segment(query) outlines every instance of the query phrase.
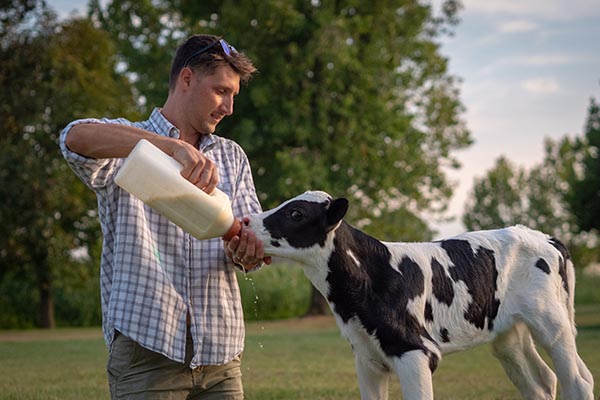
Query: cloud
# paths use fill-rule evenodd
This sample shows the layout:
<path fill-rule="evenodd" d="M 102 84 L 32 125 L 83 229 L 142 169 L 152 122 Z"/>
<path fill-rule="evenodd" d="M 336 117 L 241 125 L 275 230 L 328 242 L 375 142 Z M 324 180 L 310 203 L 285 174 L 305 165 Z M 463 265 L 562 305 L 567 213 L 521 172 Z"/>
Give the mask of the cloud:
<path fill-rule="evenodd" d="M 530 20 L 520 19 L 516 19 L 518 20 L 513 20 L 500 23 L 497 28 L 499 32 L 504 34 L 517 33 L 529 32 L 534 31 L 538 29 L 538 25 Z"/>
<path fill-rule="evenodd" d="M 505 61 L 506 64 L 521 65 L 526 66 L 539 67 L 557 65 L 565 65 L 575 63 L 577 62 L 577 58 L 574 56 L 562 53 L 556 53 L 550 54 L 533 54 L 528 56 L 518 57 L 512 58 Z"/>
<path fill-rule="evenodd" d="M 508 68 L 515 67 L 548 68 L 586 62 L 591 62 L 588 57 L 574 54 L 560 53 L 545 53 L 533 54 L 522 56 L 500 58 L 495 60 L 486 66 L 481 68 L 479 72 L 480 76 L 490 76 Z"/>
<path fill-rule="evenodd" d="M 535 94 L 552 94 L 560 92 L 560 86 L 555 78 L 547 77 L 539 77 L 526 80 L 522 82 L 522 87 L 528 92 Z"/>

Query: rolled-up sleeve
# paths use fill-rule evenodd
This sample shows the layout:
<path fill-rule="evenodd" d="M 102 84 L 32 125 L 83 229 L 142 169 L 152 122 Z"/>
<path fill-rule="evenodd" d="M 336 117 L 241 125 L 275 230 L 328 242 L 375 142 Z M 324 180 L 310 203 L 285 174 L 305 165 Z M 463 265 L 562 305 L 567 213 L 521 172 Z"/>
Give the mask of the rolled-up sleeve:
<path fill-rule="evenodd" d="M 113 122 L 114 120 L 89 118 L 74 121 L 67 125 L 62 131 L 60 135 L 60 149 L 69 166 L 82 181 L 90 188 L 95 191 L 105 187 L 113 177 L 116 171 L 116 166 L 120 163 L 119 159 L 98 159 L 86 157 L 70 150 L 66 144 L 67 137 L 71 129 L 78 124 L 105 124 Z"/>

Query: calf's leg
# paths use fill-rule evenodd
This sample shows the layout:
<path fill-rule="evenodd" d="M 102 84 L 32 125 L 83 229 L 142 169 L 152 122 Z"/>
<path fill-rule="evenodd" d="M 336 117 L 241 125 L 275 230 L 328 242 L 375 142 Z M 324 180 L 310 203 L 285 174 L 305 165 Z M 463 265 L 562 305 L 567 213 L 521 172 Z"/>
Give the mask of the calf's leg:
<path fill-rule="evenodd" d="M 525 399 L 530 400 L 555 400 L 557 379 L 554 373 L 545 363 L 535 348 L 531 335 L 527 327 L 523 323 L 519 322 L 510 330 L 506 332 L 494 340 L 492 347 L 494 355 L 498 358 L 505 370 L 509 378 Z"/>
<path fill-rule="evenodd" d="M 562 398 L 577 400 L 593 400 L 593 380 L 591 374 L 577 353 L 575 337 L 567 310 L 546 302 L 532 319 L 526 321 L 534 337 L 545 349 L 552 359 L 561 388 Z"/>
<path fill-rule="evenodd" d="M 355 366 L 358 378 L 361 396 L 361 400 L 388 400 L 388 395 L 389 387 L 390 373 L 371 365 L 367 365 L 363 359 L 355 355 Z"/>
<path fill-rule="evenodd" d="M 394 358 L 394 367 L 400 380 L 403 398 L 405 400 L 433 400 L 432 372 L 430 368 L 430 361 L 428 356 L 421 350 L 413 350 L 404 354 L 399 358 Z"/>

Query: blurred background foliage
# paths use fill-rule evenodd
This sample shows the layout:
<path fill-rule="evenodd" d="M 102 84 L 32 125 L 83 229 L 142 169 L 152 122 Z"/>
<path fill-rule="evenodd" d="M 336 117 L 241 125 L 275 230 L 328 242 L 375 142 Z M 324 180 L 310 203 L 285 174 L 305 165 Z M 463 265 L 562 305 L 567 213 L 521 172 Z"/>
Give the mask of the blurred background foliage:
<path fill-rule="evenodd" d="M 446 0 L 437 15 L 428 2 L 409 0 L 382 1 L 360 0 L 251 0 L 247 1 L 133 0 L 89 1 L 88 16 L 59 19 L 43 0 L 9 0 L 0 3 L 0 128 L 0 235 L 0 328 L 66 325 L 100 325 L 101 318 L 98 281 L 101 238 L 93 193 L 81 184 L 62 159 L 57 142 L 59 131 L 72 120 L 85 117 L 121 117 L 143 119 L 166 99 L 170 62 L 178 44 L 192 33 L 211 33 L 221 36 L 254 60 L 260 72 L 237 97 L 235 114 L 220 124 L 217 134 L 239 141 L 249 156 L 262 205 L 266 209 L 307 189 L 320 189 L 352 201 L 347 221 L 382 239 L 413 241 L 433 238 L 430 218 L 440 218 L 452 194 L 452 185 L 445 173 L 460 166 L 455 153 L 473 143 L 465 124 L 459 90 L 460 79 L 448 73 L 447 60 L 440 52 L 439 39 L 459 23 L 460 1 Z M 519 223 L 554 234 L 569 244 L 578 266 L 598 261 L 599 154 L 600 136 L 598 105 L 592 97 L 585 133 L 546 144 L 546 156 L 542 164 L 528 171 L 501 157 L 494 168 L 476 180 L 471 198 L 465 206 L 464 223 L 468 229 L 488 229 Z M 303 315 L 315 302 L 314 292 L 299 268 L 283 265 L 266 268 L 250 276 L 239 275 L 247 319 L 270 319 Z"/>

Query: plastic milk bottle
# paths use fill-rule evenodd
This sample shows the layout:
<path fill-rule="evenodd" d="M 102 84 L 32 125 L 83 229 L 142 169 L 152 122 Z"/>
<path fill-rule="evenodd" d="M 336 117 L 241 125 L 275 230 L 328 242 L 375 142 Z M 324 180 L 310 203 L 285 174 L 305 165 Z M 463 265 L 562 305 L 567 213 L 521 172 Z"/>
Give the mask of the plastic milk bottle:
<path fill-rule="evenodd" d="M 121 187 L 141 200 L 187 232 L 198 239 L 205 239 L 219 237 L 229 240 L 241 230 L 241 222 L 233 216 L 229 197 L 219 189 L 215 189 L 210 195 L 206 193 L 181 176 L 182 165 L 147 140 L 142 139 L 138 142 L 125 161 L 115 178 L 115 182 Z"/>

